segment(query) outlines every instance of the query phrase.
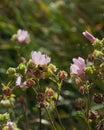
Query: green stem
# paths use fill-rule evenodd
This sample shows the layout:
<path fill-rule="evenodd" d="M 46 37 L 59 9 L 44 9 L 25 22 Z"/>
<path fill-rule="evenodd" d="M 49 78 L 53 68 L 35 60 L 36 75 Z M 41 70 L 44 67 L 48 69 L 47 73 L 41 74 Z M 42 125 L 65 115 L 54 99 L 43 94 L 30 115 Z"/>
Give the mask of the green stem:
<path fill-rule="evenodd" d="M 39 109 L 39 120 L 40 118 L 39 125 L 39 130 L 42 130 L 42 122 L 40 121 L 42 121 L 41 108 L 40 106 Z"/>
<path fill-rule="evenodd" d="M 57 83 L 58 89 L 58 94 L 56 102 L 56 105 L 57 107 L 57 103 L 59 99 L 59 96 L 61 92 L 62 81 L 59 83 Z"/>
<path fill-rule="evenodd" d="M 51 116 L 47 108 L 45 106 L 45 109 L 50 120 L 51 126 L 52 126 L 52 130 L 56 130 L 56 129 Z"/>
<path fill-rule="evenodd" d="M 60 125 L 62 129 L 62 130 L 66 130 L 65 129 L 60 118 L 60 116 L 58 112 L 57 107 L 55 107 L 55 111 L 57 115 Z"/>
<path fill-rule="evenodd" d="M 89 112 L 91 100 L 90 102 L 90 96 L 88 92 L 87 96 L 87 100 L 86 113 L 86 118 L 87 126 L 87 130 L 90 130 L 89 117 Z"/>

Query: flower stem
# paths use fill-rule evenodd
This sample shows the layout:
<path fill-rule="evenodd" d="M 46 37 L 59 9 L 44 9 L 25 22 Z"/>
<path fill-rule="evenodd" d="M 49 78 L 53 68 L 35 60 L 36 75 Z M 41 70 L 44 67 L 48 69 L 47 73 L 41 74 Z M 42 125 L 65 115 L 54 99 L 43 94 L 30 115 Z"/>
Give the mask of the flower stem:
<path fill-rule="evenodd" d="M 47 108 L 45 106 L 45 109 L 50 120 L 51 126 L 52 126 L 52 130 L 56 130 L 56 129 L 51 116 Z"/>
<path fill-rule="evenodd" d="M 57 115 L 60 125 L 62 129 L 62 130 L 66 130 L 65 129 L 60 118 L 60 116 L 58 112 L 57 107 L 55 107 L 55 111 Z"/>
<path fill-rule="evenodd" d="M 86 118 L 87 126 L 87 130 L 90 130 L 89 117 L 89 112 L 91 100 L 90 102 L 90 96 L 88 92 L 87 96 L 87 100 L 86 113 Z"/>
<path fill-rule="evenodd" d="M 39 120 L 40 118 L 39 123 L 39 130 L 42 130 L 42 122 L 40 121 L 42 121 L 41 108 L 40 106 L 39 109 Z"/>

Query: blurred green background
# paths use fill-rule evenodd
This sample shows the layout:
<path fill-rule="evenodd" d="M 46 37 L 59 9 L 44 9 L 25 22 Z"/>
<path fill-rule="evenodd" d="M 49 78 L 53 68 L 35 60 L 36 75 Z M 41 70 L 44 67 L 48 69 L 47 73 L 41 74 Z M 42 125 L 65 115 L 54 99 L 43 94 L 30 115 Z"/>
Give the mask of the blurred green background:
<path fill-rule="evenodd" d="M 70 65 L 72 61 L 72 58 L 81 56 L 85 59 L 92 49 L 90 42 L 86 40 L 82 34 L 82 32 L 86 30 L 93 34 L 96 38 L 97 36 L 100 40 L 104 35 L 104 0 L 0 0 L 0 82 L 4 82 L 6 79 L 6 71 L 8 67 L 17 67 L 18 64 L 16 48 L 15 47 L 15 42 L 11 41 L 12 34 L 16 34 L 18 29 L 23 29 L 28 31 L 31 37 L 31 43 L 23 47 L 23 51 L 19 52 L 28 60 L 30 57 L 30 52 L 33 50 L 39 50 L 49 55 L 52 59 L 52 63 L 56 65 L 58 68 L 63 69 L 70 73 Z M 79 121 L 76 117 L 69 118 L 73 116 L 73 112 L 75 108 L 74 100 L 77 98 L 79 94 L 76 86 L 70 84 L 66 82 L 63 86 L 62 96 L 62 100 L 61 109 L 59 109 L 64 116 L 64 123 L 66 127 L 66 130 L 72 130 L 76 130 L 80 128 L 81 130 L 85 129 L 84 125 L 80 126 Z"/>

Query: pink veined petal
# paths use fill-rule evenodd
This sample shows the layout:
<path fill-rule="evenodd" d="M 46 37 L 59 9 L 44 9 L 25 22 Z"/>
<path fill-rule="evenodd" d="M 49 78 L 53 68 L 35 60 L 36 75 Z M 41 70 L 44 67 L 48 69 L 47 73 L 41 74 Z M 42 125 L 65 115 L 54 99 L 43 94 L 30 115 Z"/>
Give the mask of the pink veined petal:
<path fill-rule="evenodd" d="M 13 130 L 13 122 L 9 121 L 7 122 L 8 130 Z"/>
<path fill-rule="evenodd" d="M 19 42 L 23 43 L 27 42 L 28 39 L 29 41 L 29 35 L 27 31 L 19 29 L 17 32 L 17 38 Z"/>
<path fill-rule="evenodd" d="M 51 60 L 50 57 L 47 56 L 43 54 L 41 54 L 41 52 L 32 51 L 31 54 L 31 58 L 34 63 L 38 65 L 45 65 L 46 64 L 47 65 L 50 61 Z"/>
<path fill-rule="evenodd" d="M 88 32 L 86 31 L 82 33 L 92 44 L 94 42 L 96 38 Z"/>
<path fill-rule="evenodd" d="M 84 69 L 85 67 L 85 60 L 83 58 L 79 57 L 78 58 L 78 59 L 80 63 L 80 68 Z"/>
<path fill-rule="evenodd" d="M 73 58 L 73 63 L 70 68 L 70 70 L 72 73 L 80 75 L 81 74 L 84 72 L 85 64 L 85 60 L 83 58 L 79 57 L 76 59 L 77 58 Z"/>
<path fill-rule="evenodd" d="M 16 79 L 15 86 L 17 87 L 21 85 L 21 76 L 18 76 Z"/>
<path fill-rule="evenodd" d="M 70 68 L 70 71 L 75 74 L 80 74 L 78 73 L 79 67 L 77 65 L 73 64 L 72 64 Z"/>

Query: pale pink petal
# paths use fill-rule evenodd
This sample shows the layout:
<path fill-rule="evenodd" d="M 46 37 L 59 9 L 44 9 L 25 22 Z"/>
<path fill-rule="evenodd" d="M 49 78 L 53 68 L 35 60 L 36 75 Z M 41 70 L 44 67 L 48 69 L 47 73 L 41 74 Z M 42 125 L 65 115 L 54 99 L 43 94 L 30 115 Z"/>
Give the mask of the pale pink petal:
<path fill-rule="evenodd" d="M 94 42 L 96 38 L 88 32 L 86 31 L 82 33 L 92 44 Z"/>

